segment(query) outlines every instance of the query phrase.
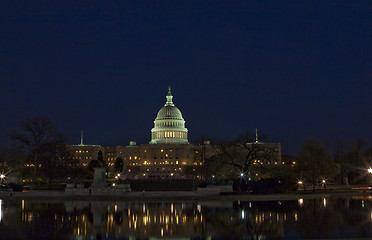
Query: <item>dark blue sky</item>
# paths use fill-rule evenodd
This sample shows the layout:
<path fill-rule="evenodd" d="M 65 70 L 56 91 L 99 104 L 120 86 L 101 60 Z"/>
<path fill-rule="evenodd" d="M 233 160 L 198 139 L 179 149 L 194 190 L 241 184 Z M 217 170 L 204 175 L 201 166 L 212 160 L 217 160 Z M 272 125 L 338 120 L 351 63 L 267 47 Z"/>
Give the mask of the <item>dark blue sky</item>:
<path fill-rule="evenodd" d="M 305 139 L 309 137 L 319 138 L 330 144 L 336 141 L 347 141 L 360 137 L 371 140 L 372 124 L 372 1 L 145 1 L 46 1 L 0 1 L 0 8 L 0 144 L 7 144 L 6 133 L 17 126 L 23 119 L 38 115 L 48 116 L 69 139 L 68 143 L 79 144 L 80 130 L 85 130 L 85 143 L 109 146 L 126 145 L 131 139 L 143 144 L 150 141 L 150 132 L 158 110 L 164 105 L 168 85 L 172 86 L 175 104 L 183 113 L 191 142 L 195 142 L 201 136 L 222 139 L 231 139 L 249 130 L 253 132 L 256 127 L 269 136 L 269 140 L 282 142 L 283 152 L 296 153 Z"/>

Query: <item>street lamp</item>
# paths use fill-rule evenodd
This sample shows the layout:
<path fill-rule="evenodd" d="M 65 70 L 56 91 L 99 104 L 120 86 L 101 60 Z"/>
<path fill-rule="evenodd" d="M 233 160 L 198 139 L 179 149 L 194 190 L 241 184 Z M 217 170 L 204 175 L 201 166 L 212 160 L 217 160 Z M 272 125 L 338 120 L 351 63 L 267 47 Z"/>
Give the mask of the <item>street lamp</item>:
<path fill-rule="evenodd" d="M 305 187 L 303 183 L 303 181 L 299 180 L 298 183 L 299 187 L 299 191 L 302 186 L 305 192 Z"/>
<path fill-rule="evenodd" d="M 5 177 L 7 177 L 3 174 L 0 174 L 0 183 L 6 182 L 5 181 Z"/>
<path fill-rule="evenodd" d="M 367 170 L 368 172 L 371 176 L 372 179 L 372 168 L 371 167 Z M 371 181 L 372 181 L 372 180 L 371 179 Z"/>

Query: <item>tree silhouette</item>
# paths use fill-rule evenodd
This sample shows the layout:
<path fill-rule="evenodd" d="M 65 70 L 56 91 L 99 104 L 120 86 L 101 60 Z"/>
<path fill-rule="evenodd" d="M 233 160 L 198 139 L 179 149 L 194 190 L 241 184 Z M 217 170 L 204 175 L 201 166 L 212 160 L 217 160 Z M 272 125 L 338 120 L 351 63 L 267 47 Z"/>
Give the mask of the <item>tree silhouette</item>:
<path fill-rule="evenodd" d="M 11 138 L 20 150 L 24 151 L 25 154 L 30 157 L 33 168 L 31 188 L 32 190 L 34 187 L 36 178 L 39 172 L 38 170 L 41 166 L 41 160 L 47 157 L 51 150 L 53 151 L 59 146 L 64 144 L 64 137 L 57 131 L 55 127 L 49 119 L 45 117 L 35 117 L 30 119 L 24 120 L 21 124 L 19 130 L 14 130 L 9 133 L 9 137 Z"/>
<path fill-rule="evenodd" d="M 310 180 L 314 192 L 318 180 L 325 179 L 335 176 L 339 173 L 339 168 L 337 164 L 331 159 L 330 155 L 324 145 L 320 140 L 312 139 L 308 139 L 303 145 L 301 152 L 298 155 L 296 159 L 296 171 L 299 177 L 303 179 Z"/>

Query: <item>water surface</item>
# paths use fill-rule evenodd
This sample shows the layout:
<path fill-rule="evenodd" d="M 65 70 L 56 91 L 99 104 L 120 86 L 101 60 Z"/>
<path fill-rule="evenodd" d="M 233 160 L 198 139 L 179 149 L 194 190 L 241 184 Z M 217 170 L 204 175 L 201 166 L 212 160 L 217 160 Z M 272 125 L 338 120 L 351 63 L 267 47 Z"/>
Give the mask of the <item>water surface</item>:
<path fill-rule="evenodd" d="M 119 200 L 115 201 L 51 200 L 34 200 L 2 199 L 0 206 L 0 239 L 20 239 L 24 240 L 35 239 L 74 239 L 78 240 L 89 239 L 299 239 L 372 238 L 372 197 L 349 197 L 347 198 L 331 198 L 301 199 L 289 201 L 163 201 L 127 201 Z"/>

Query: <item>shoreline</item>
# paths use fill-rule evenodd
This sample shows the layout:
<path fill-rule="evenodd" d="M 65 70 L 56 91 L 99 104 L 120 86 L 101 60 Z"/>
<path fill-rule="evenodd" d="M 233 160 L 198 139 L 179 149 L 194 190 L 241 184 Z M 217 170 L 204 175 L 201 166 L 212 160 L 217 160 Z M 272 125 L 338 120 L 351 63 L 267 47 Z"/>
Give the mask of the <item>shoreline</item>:
<path fill-rule="evenodd" d="M 310 199 L 332 197 L 364 197 L 372 199 L 372 191 L 364 192 L 359 191 L 353 192 L 329 192 L 315 193 L 311 192 L 305 193 L 301 192 L 293 193 L 269 194 L 263 195 L 248 194 L 244 193 L 240 194 L 229 194 L 211 193 L 207 194 L 203 193 L 183 191 L 167 191 L 161 192 L 157 191 L 149 192 L 97 192 L 90 194 L 85 192 L 81 193 L 73 193 L 61 191 L 36 191 L 20 192 L 0 192 L 0 199 L 50 199 L 73 200 L 126 200 L 130 201 L 137 200 L 197 200 L 224 201 L 282 201 L 304 199 Z"/>

